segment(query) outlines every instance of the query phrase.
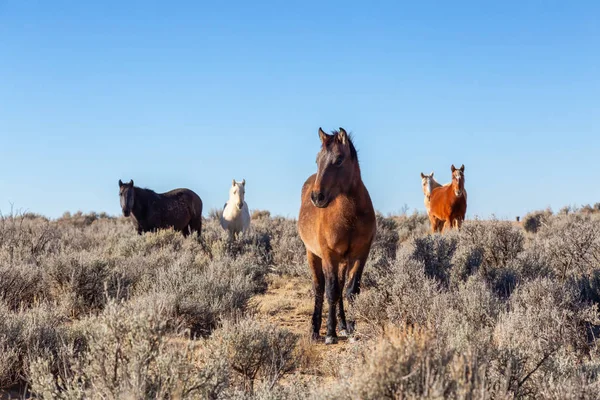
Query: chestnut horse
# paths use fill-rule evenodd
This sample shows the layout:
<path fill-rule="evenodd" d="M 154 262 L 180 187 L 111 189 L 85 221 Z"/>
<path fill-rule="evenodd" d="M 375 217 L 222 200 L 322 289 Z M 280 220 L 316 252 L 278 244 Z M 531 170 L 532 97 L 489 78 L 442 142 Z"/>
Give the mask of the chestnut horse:
<path fill-rule="evenodd" d="M 452 183 L 433 189 L 430 196 L 430 200 L 429 218 L 431 223 L 432 231 L 435 233 L 439 224 L 438 220 L 444 221 L 442 231 L 450 230 L 453 227 L 460 228 L 465 218 L 467 206 L 466 194 L 464 186 L 465 181 L 464 176 L 464 164 L 458 170 L 452 164 L 451 168 L 452 174 Z"/>
<path fill-rule="evenodd" d="M 368 191 L 363 183 L 356 150 L 349 136 L 343 128 L 328 135 L 320 127 L 319 134 L 322 146 L 317 156 L 317 173 L 309 177 L 303 186 L 298 224 L 299 234 L 306 247 L 308 263 L 312 273 L 315 302 L 312 320 L 312 339 L 318 339 L 322 321 L 322 310 L 325 291 L 329 306 L 325 344 L 337 343 L 336 322 L 336 309 L 337 307 L 340 326 L 340 336 L 353 335 L 355 326 L 355 321 L 346 321 L 344 309 L 342 292 L 348 279 L 345 295 L 348 301 L 353 301 L 354 297 L 359 294 L 362 274 L 376 231 L 376 217 Z"/>

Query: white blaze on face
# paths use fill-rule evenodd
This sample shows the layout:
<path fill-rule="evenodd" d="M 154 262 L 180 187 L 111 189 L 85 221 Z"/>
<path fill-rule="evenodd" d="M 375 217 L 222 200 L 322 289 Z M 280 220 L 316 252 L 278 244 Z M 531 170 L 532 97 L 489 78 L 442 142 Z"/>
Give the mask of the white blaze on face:
<path fill-rule="evenodd" d="M 422 184 L 424 195 L 429 196 L 430 196 L 433 188 L 432 186 L 433 186 L 432 174 L 428 175 L 425 175 L 422 179 Z"/>

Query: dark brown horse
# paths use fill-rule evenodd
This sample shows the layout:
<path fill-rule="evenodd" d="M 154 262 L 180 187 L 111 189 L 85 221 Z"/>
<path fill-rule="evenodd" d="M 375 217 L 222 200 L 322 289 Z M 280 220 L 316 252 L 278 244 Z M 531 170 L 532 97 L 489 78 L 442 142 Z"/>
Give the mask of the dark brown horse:
<path fill-rule="evenodd" d="M 202 225 L 202 202 L 199 196 L 189 189 L 177 189 L 161 194 L 156 193 L 152 190 L 135 187 L 133 180 L 125 184 L 119 179 L 119 192 L 122 211 L 125 217 L 131 216 L 137 226 L 138 234 L 163 229 L 173 228 L 174 230 L 182 232 L 184 236 L 197 231 L 200 236 Z"/>
<path fill-rule="evenodd" d="M 444 221 L 443 227 L 442 231 L 446 231 L 454 227 L 460 228 L 465 218 L 467 207 L 466 192 L 464 186 L 465 182 L 464 173 L 465 168 L 463 164 L 458 170 L 452 164 L 451 168 L 452 174 L 452 183 L 436 188 L 431 191 L 429 202 L 430 202 L 429 216 L 433 234 L 440 226 L 439 221 Z"/>
<path fill-rule="evenodd" d="M 329 307 L 325 344 L 337 343 L 336 322 L 336 309 L 339 305 L 340 335 L 351 335 L 354 331 L 355 325 L 354 321 L 346 321 L 344 310 L 342 293 L 347 278 L 348 280 L 345 296 L 350 302 L 360 291 L 361 276 L 376 232 L 376 221 L 374 209 L 368 191 L 363 183 L 356 150 L 350 138 L 343 128 L 330 135 L 318 129 L 322 145 L 317 157 L 317 173 L 309 177 L 303 186 L 301 204 L 298 223 L 299 233 L 306 247 L 309 266 L 312 272 L 315 297 L 315 303 L 312 321 L 312 338 L 318 340 L 322 319 L 322 308 L 326 291 Z"/>

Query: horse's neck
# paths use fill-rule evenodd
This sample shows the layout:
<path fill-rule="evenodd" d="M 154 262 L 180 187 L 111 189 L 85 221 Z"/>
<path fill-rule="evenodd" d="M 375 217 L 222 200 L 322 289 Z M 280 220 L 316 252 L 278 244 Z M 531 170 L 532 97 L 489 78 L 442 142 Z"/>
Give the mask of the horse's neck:
<path fill-rule="evenodd" d="M 242 213 L 243 207 L 241 211 L 237 206 L 237 202 L 233 200 L 230 198 L 228 201 L 224 210 L 224 214 L 225 214 L 229 217 L 236 218 Z"/>
<path fill-rule="evenodd" d="M 134 195 L 134 204 L 132 210 L 133 215 L 138 219 L 142 218 L 146 213 L 148 207 L 147 207 L 149 191 L 142 189 L 143 188 L 134 187 L 135 194 Z"/>

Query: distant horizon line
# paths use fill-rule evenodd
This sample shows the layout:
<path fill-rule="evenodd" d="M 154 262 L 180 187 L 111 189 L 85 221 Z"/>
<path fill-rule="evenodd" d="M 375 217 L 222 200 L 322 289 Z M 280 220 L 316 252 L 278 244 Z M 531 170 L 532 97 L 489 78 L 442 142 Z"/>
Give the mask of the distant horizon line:
<path fill-rule="evenodd" d="M 16 208 L 11 203 L 10 212 L 6 213 L 0 207 L 0 218 L 16 217 L 33 216 L 45 218 L 51 221 L 67 217 L 71 217 L 79 215 L 83 216 L 88 215 L 95 215 L 104 218 L 117 218 L 129 219 L 120 213 L 114 214 L 104 211 L 87 211 L 80 210 L 74 211 L 66 210 L 59 216 L 55 217 L 23 208 Z M 550 206 L 535 209 L 522 215 L 517 215 L 513 217 L 498 217 L 494 212 L 486 216 L 478 215 L 471 216 L 467 214 L 466 220 L 487 220 L 510 221 L 515 221 L 518 216 L 521 219 L 527 215 L 532 213 L 545 211 L 553 214 L 577 212 L 584 210 L 588 210 L 600 212 L 600 202 L 581 205 L 574 204 L 563 206 L 558 211 L 554 211 Z M 401 210 L 394 212 L 382 212 L 375 209 L 376 213 L 387 218 L 417 215 L 422 215 L 427 217 L 427 212 L 413 207 L 412 212 L 407 209 L 401 208 Z M 270 217 L 277 217 L 289 219 L 297 219 L 296 216 L 285 215 L 280 213 L 275 214 L 267 209 L 255 208 L 250 210 L 251 214 L 258 212 L 269 212 Z M 202 216 L 207 219 L 215 212 L 221 211 L 214 207 L 207 210 L 207 214 Z"/>

